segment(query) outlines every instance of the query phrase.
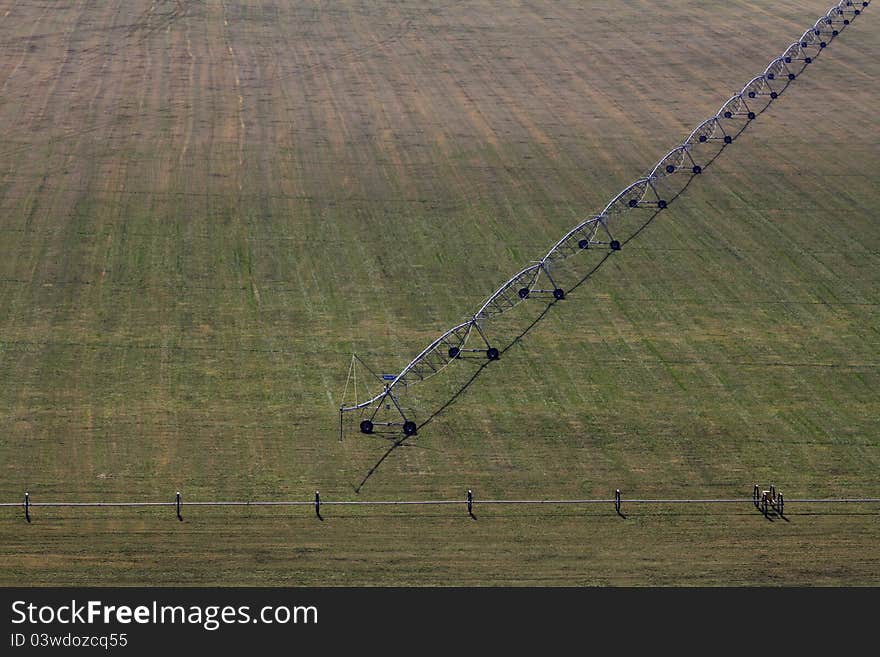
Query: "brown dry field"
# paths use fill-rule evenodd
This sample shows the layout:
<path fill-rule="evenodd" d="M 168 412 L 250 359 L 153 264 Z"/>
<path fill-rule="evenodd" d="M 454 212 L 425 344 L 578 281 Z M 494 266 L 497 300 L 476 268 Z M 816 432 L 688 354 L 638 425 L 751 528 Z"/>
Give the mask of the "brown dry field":
<path fill-rule="evenodd" d="M 748 497 L 753 482 L 777 483 L 788 497 L 879 496 L 880 440 L 880 247 L 877 8 L 871 6 L 666 213 L 413 442 L 387 460 L 358 497 L 352 489 L 387 446 L 381 439 L 338 435 L 336 411 L 352 351 L 389 370 L 400 366 L 575 224 L 644 172 L 826 11 L 829 1 L 509 2 L 87 1 L 0 1 L 0 501 L 103 500 L 236 499 L 308 499 L 318 488 L 327 499 L 451 498 L 472 487 L 479 498 L 609 497 L 615 487 L 639 497 Z M 180 524 L 171 510 L 37 509 L 29 526 L 17 506 L 0 509 L 0 584 L 446 585 L 465 584 L 855 585 L 880 583 L 880 508 L 874 506 L 790 507 L 789 520 L 768 521 L 746 507 L 641 507 L 618 519 L 611 508 L 480 508 L 474 521 L 461 509 L 329 509 L 321 523 L 307 509 L 189 509 Z"/>

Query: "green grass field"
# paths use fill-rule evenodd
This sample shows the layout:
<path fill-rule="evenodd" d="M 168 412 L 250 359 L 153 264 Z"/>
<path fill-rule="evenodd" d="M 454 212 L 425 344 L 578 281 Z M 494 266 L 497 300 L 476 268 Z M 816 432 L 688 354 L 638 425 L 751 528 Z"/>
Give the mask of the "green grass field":
<path fill-rule="evenodd" d="M 880 8 L 870 7 L 676 202 L 475 382 L 451 408 L 383 462 L 358 495 L 353 490 L 389 443 L 351 432 L 339 443 L 337 409 L 352 351 L 384 371 L 396 371 L 431 340 L 474 310 L 502 281 L 545 252 L 565 231 L 647 170 L 826 11 L 831 0 L 798 1 L 426 2 L 232 0 L 46 3 L 0 1 L 0 501 L 103 500 L 246 499 L 368 499 L 462 498 L 467 487 L 483 498 L 611 497 L 615 488 L 640 497 L 749 497 L 753 482 L 775 483 L 788 497 L 880 496 L 880 147 L 876 115 Z M 188 509 L 181 524 L 170 509 L 37 509 L 29 526 L 18 508 L 0 509 L 0 584 L 465 585 L 476 584 L 879 585 L 880 507 L 788 507 L 788 521 L 769 521 L 749 507 L 631 507 L 623 520 L 609 508 L 478 507 L 475 521 L 462 508 L 328 508 L 321 523 L 309 509 Z"/>

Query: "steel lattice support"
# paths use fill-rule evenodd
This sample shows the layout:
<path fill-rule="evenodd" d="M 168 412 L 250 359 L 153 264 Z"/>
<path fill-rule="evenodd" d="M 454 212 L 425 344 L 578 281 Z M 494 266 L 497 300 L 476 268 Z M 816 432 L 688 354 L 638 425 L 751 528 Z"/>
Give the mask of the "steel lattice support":
<path fill-rule="evenodd" d="M 715 114 L 698 125 L 685 140 L 661 158 L 645 177 L 639 178 L 621 191 L 600 212 L 582 221 L 569 231 L 539 260 L 511 276 L 466 321 L 447 330 L 417 355 L 379 392 L 366 401 L 340 407 L 340 415 L 357 411 L 364 415 L 359 427 L 362 433 L 372 434 L 379 426 L 401 428 L 405 436 L 416 435 L 419 425 L 398 402 L 398 393 L 439 373 L 463 358 L 478 356 L 489 361 L 499 360 L 503 351 L 493 340 L 493 321 L 503 314 L 542 299 L 551 303 L 565 298 L 566 290 L 559 285 L 553 274 L 557 267 L 584 252 L 599 249 L 615 252 L 622 248 L 628 222 L 641 211 L 656 213 L 665 209 L 709 163 L 779 97 L 835 38 L 869 5 L 869 1 L 842 0 L 821 17 L 779 56 L 773 59 L 761 74 L 748 81 L 741 90 L 724 102 Z M 379 422 L 376 415 L 383 409 L 392 412 L 393 420 Z"/>

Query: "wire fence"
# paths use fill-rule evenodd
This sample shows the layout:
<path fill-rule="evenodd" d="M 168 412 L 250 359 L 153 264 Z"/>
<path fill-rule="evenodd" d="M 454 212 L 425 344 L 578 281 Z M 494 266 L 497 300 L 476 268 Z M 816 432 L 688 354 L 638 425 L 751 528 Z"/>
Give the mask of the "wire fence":
<path fill-rule="evenodd" d="M 34 501 L 26 491 L 22 502 L 0 502 L 0 507 L 22 509 L 27 523 L 32 521 L 31 510 L 38 508 L 125 508 L 174 507 L 178 520 L 183 520 L 183 508 L 188 507 L 314 507 L 315 515 L 322 520 L 322 507 L 345 506 L 369 507 L 374 506 L 462 506 L 472 518 L 476 506 L 509 505 L 607 505 L 614 508 L 617 515 L 624 517 L 624 505 L 751 505 L 764 516 L 776 515 L 782 518 L 789 504 L 811 505 L 880 504 L 880 497 L 800 498 L 786 498 L 772 486 L 765 490 L 755 484 L 751 497 L 733 498 L 625 498 L 617 488 L 613 497 L 602 499 L 477 499 L 469 488 L 465 497 L 457 499 L 386 500 L 335 500 L 322 498 L 319 491 L 315 491 L 313 500 L 206 500 L 186 501 L 178 491 L 172 500 L 162 501 Z"/>

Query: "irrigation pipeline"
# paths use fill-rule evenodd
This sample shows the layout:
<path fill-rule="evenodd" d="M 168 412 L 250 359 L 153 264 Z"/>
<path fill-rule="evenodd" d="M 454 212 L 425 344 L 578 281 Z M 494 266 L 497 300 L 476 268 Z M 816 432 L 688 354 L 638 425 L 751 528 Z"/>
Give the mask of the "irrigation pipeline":
<path fill-rule="evenodd" d="M 463 500 L 444 499 L 440 500 L 329 500 L 320 502 L 321 506 L 418 506 L 441 505 L 461 505 Z M 51 502 L 29 502 L 29 507 L 117 507 L 124 508 L 177 506 L 175 501 L 149 502 L 124 501 L 120 502 L 71 502 L 53 501 Z M 538 500 L 516 499 L 491 499 L 479 500 L 479 505 L 568 505 L 613 504 L 616 499 L 542 499 Z M 244 506 L 314 506 L 314 501 L 291 500 L 267 501 L 263 500 L 252 500 L 248 501 L 181 501 L 180 506 L 205 507 Z M 723 499 L 697 498 L 637 499 L 621 498 L 622 502 L 629 504 L 743 504 L 752 502 L 752 498 L 733 498 Z M 785 503 L 819 504 L 869 503 L 880 503 L 880 498 L 788 498 Z M 22 508 L 26 505 L 22 502 L 2 502 L 0 507 Z"/>
<path fill-rule="evenodd" d="M 476 506 L 527 506 L 531 505 L 552 506 L 573 506 L 606 505 L 613 508 L 622 516 L 622 507 L 632 505 L 749 505 L 761 510 L 759 498 L 627 498 L 622 496 L 618 490 L 613 498 L 601 499 L 477 499 L 469 488 L 466 497 L 459 499 L 382 500 L 324 500 L 317 490 L 312 500 L 185 501 L 178 491 L 174 500 L 162 501 L 50 501 L 42 502 L 32 501 L 29 493 L 25 493 L 24 502 L 0 502 L 0 507 L 22 509 L 27 522 L 31 522 L 31 510 L 37 508 L 136 508 L 175 507 L 178 520 L 183 520 L 182 510 L 187 507 L 314 507 L 316 515 L 321 519 L 321 508 L 327 506 L 377 507 L 397 506 L 402 507 L 425 506 L 464 506 L 471 516 Z M 842 498 L 793 498 L 784 500 L 784 508 L 789 509 L 791 504 L 807 506 L 812 505 L 880 504 L 880 498 L 866 498 L 846 497 Z M 783 516 L 783 504 L 781 494 L 771 506 L 776 515 Z M 764 506 L 764 516 L 768 512 Z"/>
<path fill-rule="evenodd" d="M 698 125 L 684 141 L 661 158 L 648 174 L 629 185 L 612 199 L 601 212 L 582 221 L 569 231 L 538 261 L 515 274 L 496 290 L 468 320 L 453 327 L 432 342 L 389 381 L 383 382 L 383 390 L 365 401 L 346 406 L 344 396 L 340 410 L 340 420 L 345 412 L 361 411 L 365 417 L 360 424 L 361 433 L 369 434 L 382 427 L 400 427 L 406 437 L 414 435 L 436 412 L 420 425 L 407 415 L 397 401 L 395 392 L 431 377 L 463 357 L 482 355 L 490 361 L 498 360 L 503 352 L 492 340 L 491 320 L 508 311 L 536 299 L 552 304 L 565 298 L 567 290 L 561 285 L 558 270 L 563 262 L 581 252 L 603 250 L 607 253 L 619 251 L 641 228 L 627 234 L 625 220 L 649 213 L 651 218 L 669 206 L 694 177 L 698 175 L 786 90 L 789 86 L 868 5 L 870 1 L 842 0 L 823 15 L 779 56 L 720 107 L 717 113 Z M 390 411 L 393 421 L 381 421 L 377 416 L 383 410 Z M 468 346 L 471 341 L 477 344 L 476 348 Z"/>

